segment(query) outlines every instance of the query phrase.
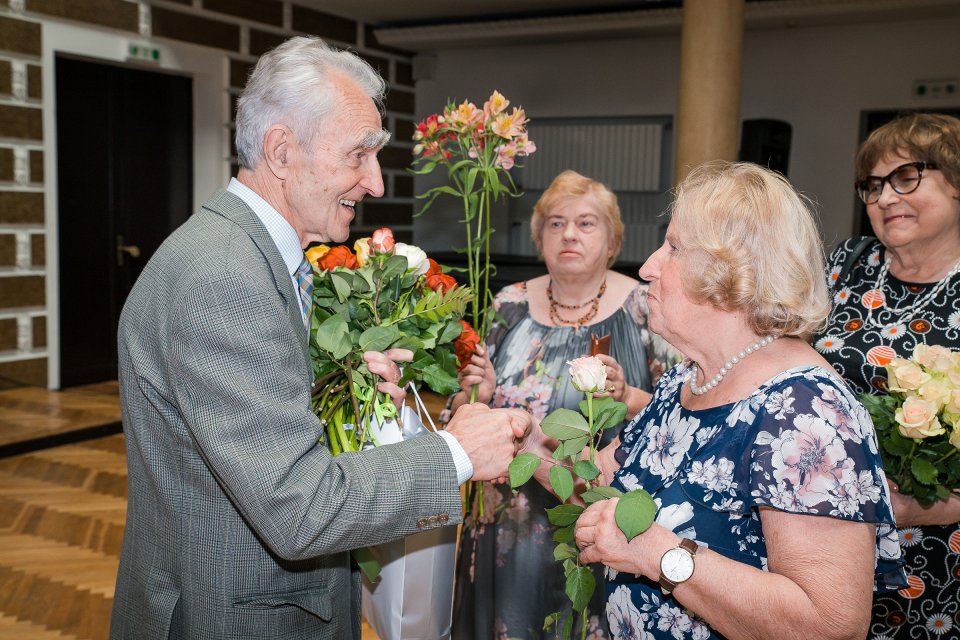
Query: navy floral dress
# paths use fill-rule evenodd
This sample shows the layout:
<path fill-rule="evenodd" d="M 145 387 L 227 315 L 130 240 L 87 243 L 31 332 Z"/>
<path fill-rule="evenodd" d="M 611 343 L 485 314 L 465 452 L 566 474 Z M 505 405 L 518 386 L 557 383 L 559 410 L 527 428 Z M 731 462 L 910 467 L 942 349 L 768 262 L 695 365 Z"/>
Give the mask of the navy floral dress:
<path fill-rule="evenodd" d="M 658 504 L 658 524 L 734 560 L 767 571 L 766 548 L 758 508 L 768 507 L 787 512 L 877 524 L 876 545 L 876 585 L 898 584 L 903 575 L 899 568 L 900 550 L 873 426 L 867 413 L 836 374 L 819 367 L 808 366 L 791 369 L 769 380 L 743 401 L 702 410 L 688 410 L 680 404 L 681 386 L 690 365 L 680 364 L 662 377 L 651 402 L 623 431 L 621 445 L 615 454 L 621 465 L 611 485 L 625 491 L 642 488 L 651 493 Z M 621 640 L 660 638 L 701 640 L 722 637 L 671 596 L 665 596 L 656 582 L 607 568 L 606 615 L 612 637 Z"/>
<path fill-rule="evenodd" d="M 887 305 L 870 313 L 868 307 L 876 305 L 879 270 L 885 257 L 882 244 L 878 241 L 866 249 L 843 282 L 838 281 L 842 266 L 857 240 L 849 239 L 834 250 L 828 262 L 828 279 L 833 295 L 833 309 L 826 328 L 814 341 L 815 347 L 857 393 L 883 393 L 886 383 L 885 365 L 894 357 L 908 358 L 917 344 L 938 345 L 953 349 L 960 349 L 960 278 L 955 277 L 929 303 L 910 318 L 897 317 L 887 309 L 908 308 L 931 291 L 936 283 L 908 283 L 888 274 L 881 294 Z M 875 596 L 869 637 L 875 640 L 937 640 L 943 638 L 960 638 L 960 522 L 944 526 L 934 525 L 902 528 L 899 533 L 905 557 L 909 588 Z"/>
<path fill-rule="evenodd" d="M 553 559 L 553 529 L 544 509 L 558 505 L 558 500 L 536 482 L 530 482 L 513 495 L 508 488 L 484 483 L 484 517 L 476 521 L 468 520 L 462 527 L 455 593 L 453 636 L 455 640 L 555 638 L 554 630 L 542 631 L 544 618 L 555 611 L 569 610 L 562 565 Z M 667 343 L 646 329 L 646 285 L 638 285 L 628 296 L 622 308 L 603 321 L 581 328 L 548 326 L 535 321 L 530 314 L 525 282 L 504 288 L 493 301 L 499 317 L 487 340 L 498 383 L 491 406 L 525 408 L 540 420 L 556 408 L 576 409 L 585 395 L 570 384 L 567 361 L 589 353 L 590 334 L 611 335 L 611 355 L 620 364 L 630 385 L 650 391 L 652 383 L 680 357 Z M 589 640 L 598 640 L 607 637 L 602 620 L 603 592 L 598 588 L 590 607 Z"/>

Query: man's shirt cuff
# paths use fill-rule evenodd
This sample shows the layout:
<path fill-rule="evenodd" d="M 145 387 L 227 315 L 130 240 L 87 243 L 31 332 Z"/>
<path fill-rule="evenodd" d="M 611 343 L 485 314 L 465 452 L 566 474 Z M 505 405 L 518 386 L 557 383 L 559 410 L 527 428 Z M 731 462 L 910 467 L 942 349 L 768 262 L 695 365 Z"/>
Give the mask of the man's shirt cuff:
<path fill-rule="evenodd" d="M 462 485 L 472 477 L 473 473 L 473 465 L 465 451 L 460 443 L 453 435 L 443 431 L 437 431 L 438 434 L 445 439 L 452 455 L 456 468 L 458 479 L 458 483 Z"/>

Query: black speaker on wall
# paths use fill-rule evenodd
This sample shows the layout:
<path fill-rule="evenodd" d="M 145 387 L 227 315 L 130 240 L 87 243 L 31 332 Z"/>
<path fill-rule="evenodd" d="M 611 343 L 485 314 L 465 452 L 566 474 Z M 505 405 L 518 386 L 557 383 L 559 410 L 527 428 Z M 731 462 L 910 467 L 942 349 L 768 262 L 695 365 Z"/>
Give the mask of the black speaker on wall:
<path fill-rule="evenodd" d="M 791 125 L 783 121 L 771 119 L 751 119 L 743 121 L 739 157 L 740 161 L 747 161 L 766 166 L 786 176 L 788 172 L 789 156 L 792 132 Z"/>

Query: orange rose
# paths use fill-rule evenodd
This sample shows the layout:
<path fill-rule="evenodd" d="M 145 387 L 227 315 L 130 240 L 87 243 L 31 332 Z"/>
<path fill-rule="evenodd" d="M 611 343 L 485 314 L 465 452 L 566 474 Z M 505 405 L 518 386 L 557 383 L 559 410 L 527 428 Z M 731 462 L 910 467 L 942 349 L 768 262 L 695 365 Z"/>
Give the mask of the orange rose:
<path fill-rule="evenodd" d="M 438 263 L 434 259 L 428 258 L 429 267 L 425 275 L 427 277 L 444 273 L 443 272 L 442 269 Z"/>
<path fill-rule="evenodd" d="M 461 319 L 460 321 L 462 328 L 461 334 L 454 342 L 455 353 L 458 360 L 458 369 L 463 369 L 468 363 L 474 353 L 481 340 L 479 335 L 467 321 Z"/>
<path fill-rule="evenodd" d="M 348 269 L 356 269 L 359 265 L 356 257 L 348 247 L 340 245 L 331 249 L 320 258 L 317 264 L 318 269 L 328 271 L 338 267 L 344 267 Z"/>
<path fill-rule="evenodd" d="M 330 247 L 326 245 L 321 244 L 312 247 L 306 250 L 305 254 L 309 262 L 311 262 L 314 267 L 318 269 L 319 260 L 330 251 Z"/>
<path fill-rule="evenodd" d="M 425 283 L 427 287 L 437 292 L 445 293 L 458 286 L 455 279 L 447 274 L 439 273 L 440 274 L 428 275 L 425 279 Z"/>

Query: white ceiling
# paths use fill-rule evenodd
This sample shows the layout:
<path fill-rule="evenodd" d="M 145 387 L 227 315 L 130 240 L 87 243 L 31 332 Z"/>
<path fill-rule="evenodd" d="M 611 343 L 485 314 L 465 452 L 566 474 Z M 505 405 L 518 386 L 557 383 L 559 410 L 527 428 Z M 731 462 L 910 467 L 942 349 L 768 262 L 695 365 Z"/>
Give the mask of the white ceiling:
<path fill-rule="evenodd" d="M 677 5 L 674 0 L 494 0 L 458 2 L 447 0 L 296 0 L 299 4 L 337 15 L 365 21 L 375 25 L 409 25 L 476 18 L 523 17 L 535 17 L 572 12 L 602 12 L 643 8 L 653 5 Z"/>

